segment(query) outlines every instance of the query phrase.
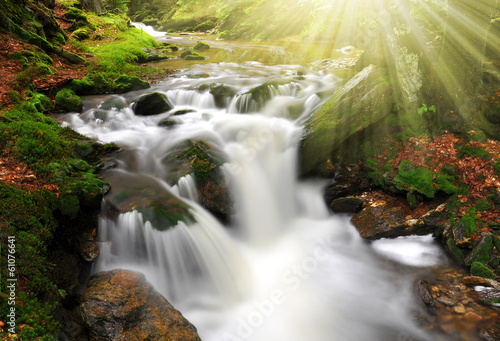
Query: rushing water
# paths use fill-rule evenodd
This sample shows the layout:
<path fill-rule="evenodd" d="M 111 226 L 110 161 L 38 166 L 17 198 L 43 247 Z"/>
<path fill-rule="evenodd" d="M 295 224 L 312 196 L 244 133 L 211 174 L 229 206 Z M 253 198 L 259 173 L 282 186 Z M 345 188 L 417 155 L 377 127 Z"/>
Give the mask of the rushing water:
<path fill-rule="evenodd" d="M 94 271 L 124 268 L 140 271 L 196 326 L 202 339 L 210 341 L 232 340 L 345 341 L 429 340 L 435 338 L 416 327 L 412 315 L 420 306 L 414 295 L 414 282 L 428 267 L 446 261 L 431 237 L 418 237 L 368 243 L 361 239 L 349 221 L 350 217 L 329 212 L 322 199 L 322 189 L 327 183 L 317 180 L 298 181 L 296 171 L 298 142 L 302 133 L 301 124 L 322 101 L 340 86 L 339 80 L 326 71 L 295 65 L 265 65 L 255 62 L 206 64 L 186 70 L 146 91 L 128 93 L 122 96 L 99 96 L 87 98 L 83 115 L 68 114 L 64 120 L 75 130 L 104 142 L 114 142 L 128 150 L 127 157 L 119 158 L 118 167 L 106 176 L 155 188 L 156 193 L 167 192 L 180 197 L 190 206 L 195 223 L 179 225 L 166 231 L 159 231 L 135 211 L 122 214 L 114 221 L 102 217 L 100 229 L 101 255 Z M 228 226 L 223 225 L 199 205 L 193 179 L 190 175 L 171 188 L 164 180 L 169 174 L 161 161 L 167 152 L 184 140 L 193 138 L 206 140 L 223 152 L 227 161 L 222 167 L 234 201 L 234 209 Z M 145 92 L 163 92 L 176 107 L 171 111 L 157 116 L 135 116 L 130 104 Z M 226 108 L 218 108 L 209 92 L 199 86 L 213 83 L 229 85 L 236 90 L 236 95 L 226 102 Z M 273 81 L 282 82 L 265 105 L 252 102 L 245 93 L 256 86 Z M 189 113 L 172 117 L 178 124 L 168 128 L 158 127 L 158 122 L 180 109 L 191 109 Z M 111 97 L 129 106 L 121 109 L 95 110 L 99 105 Z"/>

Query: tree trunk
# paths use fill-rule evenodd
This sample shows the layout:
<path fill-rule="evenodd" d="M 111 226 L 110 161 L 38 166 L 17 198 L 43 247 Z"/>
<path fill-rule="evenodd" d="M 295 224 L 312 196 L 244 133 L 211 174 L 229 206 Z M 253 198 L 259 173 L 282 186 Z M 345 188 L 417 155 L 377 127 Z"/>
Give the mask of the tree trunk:
<path fill-rule="evenodd" d="M 102 14 L 106 12 L 106 10 L 102 2 L 102 0 L 79 0 L 82 7 L 89 11 L 93 12 L 97 14 Z"/>

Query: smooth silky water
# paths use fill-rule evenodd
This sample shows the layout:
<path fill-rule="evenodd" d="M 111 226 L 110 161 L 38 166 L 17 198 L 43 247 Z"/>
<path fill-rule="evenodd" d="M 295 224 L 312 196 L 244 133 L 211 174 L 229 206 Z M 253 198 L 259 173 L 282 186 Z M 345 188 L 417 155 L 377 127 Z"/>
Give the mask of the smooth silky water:
<path fill-rule="evenodd" d="M 210 63 L 191 67 L 147 90 L 121 95 L 94 96 L 86 99 L 84 114 L 66 114 L 64 124 L 101 142 L 114 142 L 127 150 L 127 157 L 119 159 L 117 169 L 107 172 L 106 177 L 155 187 L 155 192 L 171 192 L 189 204 L 196 223 L 183 224 L 162 232 L 135 211 L 122 214 L 114 221 L 101 218 L 99 235 L 101 253 L 93 272 L 121 268 L 143 272 L 149 281 L 196 326 L 202 339 L 209 341 L 234 340 L 340 341 L 437 340 L 436 336 L 427 334 L 416 326 L 414 312 L 423 309 L 414 294 L 415 280 L 429 271 L 429 267 L 448 262 L 431 237 L 414 237 L 368 243 L 360 238 L 347 215 L 333 215 L 322 199 L 322 190 L 327 183 L 319 180 L 299 180 L 297 174 L 297 150 L 304 120 L 343 83 L 330 73 L 319 68 L 294 65 L 266 65 L 255 62 L 241 63 Z M 199 205 L 193 178 L 189 175 L 172 187 L 167 184 L 168 173 L 161 161 L 169 149 L 188 139 L 203 139 L 223 152 L 227 161 L 222 167 L 234 201 L 234 211 L 226 227 Z M 129 106 L 141 94 L 155 91 L 164 93 L 176 107 L 172 110 L 191 109 L 190 113 L 170 117 L 179 124 L 169 128 L 157 127 L 158 122 L 169 116 L 171 112 L 155 116 L 135 116 Z M 223 109 L 217 108 L 210 92 L 196 90 L 200 85 L 213 83 L 230 85 L 238 92 Z M 269 81 L 282 83 L 272 94 L 272 99 L 263 106 L 251 101 L 244 92 Z M 129 105 L 123 109 L 100 110 L 98 116 L 95 108 L 112 96 Z M 120 191 L 119 184 L 113 191 Z"/>

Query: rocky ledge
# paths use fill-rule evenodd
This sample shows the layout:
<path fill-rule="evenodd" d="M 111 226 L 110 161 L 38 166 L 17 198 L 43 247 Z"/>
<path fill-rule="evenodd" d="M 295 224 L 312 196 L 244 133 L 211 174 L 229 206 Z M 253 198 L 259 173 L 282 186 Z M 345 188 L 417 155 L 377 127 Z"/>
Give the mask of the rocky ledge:
<path fill-rule="evenodd" d="M 160 294 L 148 283 L 143 274 L 125 270 L 114 270 L 106 272 L 100 272 L 92 276 L 82 298 L 81 311 L 85 324 L 90 334 L 90 340 L 97 341 L 112 340 L 119 341 L 144 340 L 191 341 L 200 340 L 195 327 Z"/>

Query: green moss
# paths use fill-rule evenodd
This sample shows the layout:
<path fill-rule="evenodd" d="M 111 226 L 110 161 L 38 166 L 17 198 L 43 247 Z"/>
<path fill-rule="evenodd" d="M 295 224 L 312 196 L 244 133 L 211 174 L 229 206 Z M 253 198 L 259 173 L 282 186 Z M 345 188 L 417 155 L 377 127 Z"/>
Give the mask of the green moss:
<path fill-rule="evenodd" d="M 80 41 L 85 40 L 90 38 L 90 30 L 87 28 L 82 28 L 75 30 L 71 35 L 72 38 L 77 40 Z"/>
<path fill-rule="evenodd" d="M 197 141 L 193 142 L 189 142 L 187 147 L 182 149 L 182 150 L 174 156 L 178 160 L 182 160 L 188 163 L 195 175 L 197 183 L 201 186 L 208 180 L 209 174 L 212 170 L 219 166 L 220 166 L 221 162 L 211 154 L 211 148 L 206 142 L 202 141 Z"/>
<path fill-rule="evenodd" d="M 198 41 L 194 46 L 193 49 L 196 50 L 206 50 L 210 49 L 210 47 L 206 42 L 202 41 Z"/>
<path fill-rule="evenodd" d="M 455 242 L 453 238 L 448 238 L 446 242 L 447 247 L 453 257 L 457 262 L 458 264 L 463 265 L 464 263 L 464 254 L 463 250 L 456 246 Z"/>
<path fill-rule="evenodd" d="M 435 193 L 435 188 L 433 184 L 433 176 L 432 172 L 428 169 L 424 167 L 415 167 L 410 161 L 404 160 L 398 168 L 398 173 L 394 179 L 397 188 L 409 192 L 417 192 L 423 194 L 429 198 L 433 198 Z"/>
<path fill-rule="evenodd" d="M 147 62 L 148 54 L 142 48 L 146 48 L 152 49 L 161 46 L 155 39 L 155 38 L 142 31 L 135 28 L 131 28 L 117 35 L 115 39 L 112 43 L 103 44 L 95 48 L 95 55 L 98 61 L 99 66 L 106 72 L 125 72 L 130 69 L 129 63 Z"/>
<path fill-rule="evenodd" d="M 483 236 L 478 244 L 474 248 L 469 256 L 468 256 L 466 265 L 470 265 L 476 261 L 486 264 L 490 261 L 490 254 L 493 244 L 493 240 L 491 236 Z"/>
<path fill-rule="evenodd" d="M 83 107 L 82 99 L 76 95 L 74 91 L 68 88 L 61 90 L 56 94 L 55 99 L 56 108 L 63 111 L 68 112 L 81 112 Z"/>
<path fill-rule="evenodd" d="M 212 29 L 215 28 L 216 24 L 211 20 L 208 20 L 196 26 L 191 30 L 195 31 L 204 32 Z"/>
<path fill-rule="evenodd" d="M 476 261 L 472 263 L 470 271 L 471 275 L 489 279 L 495 279 L 495 276 L 493 272 L 487 266 L 482 263 L 478 261 Z"/>
<path fill-rule="evenodd" d="M 482 212 L 486 211 L 492 208 L 492 206 L 488 201 L 484 199 L 481 199 L 476 203 L 475 208 L 478 210 L 476 211 Z"/>
<path fill-rule="evenodd" d="M 458 150 L 457 156 L 457 160 L 465 156 L 473 156 L 478 157 L 486 161 L 492 160 L 491 159 L 491 155 L 483 149 L 482 148 L 469 145 L 458 145 L 460 146 L 455 146 Z"/>
<path fill-rule="evenodd" d="M 496 176 L 500 177 L 500 161 L 496 161 L 493 165 L 495 174 L 496 174 Z"/>
<path fill-rule="evenodd" d="M 113 83 L 114 88 L 118 93 L 122 93 L 130 91 L 149 88 L 150 86 L 148 82 L 142 80 L 138 77 L 134 76 L 123 75 L 115 79 Z"/>

